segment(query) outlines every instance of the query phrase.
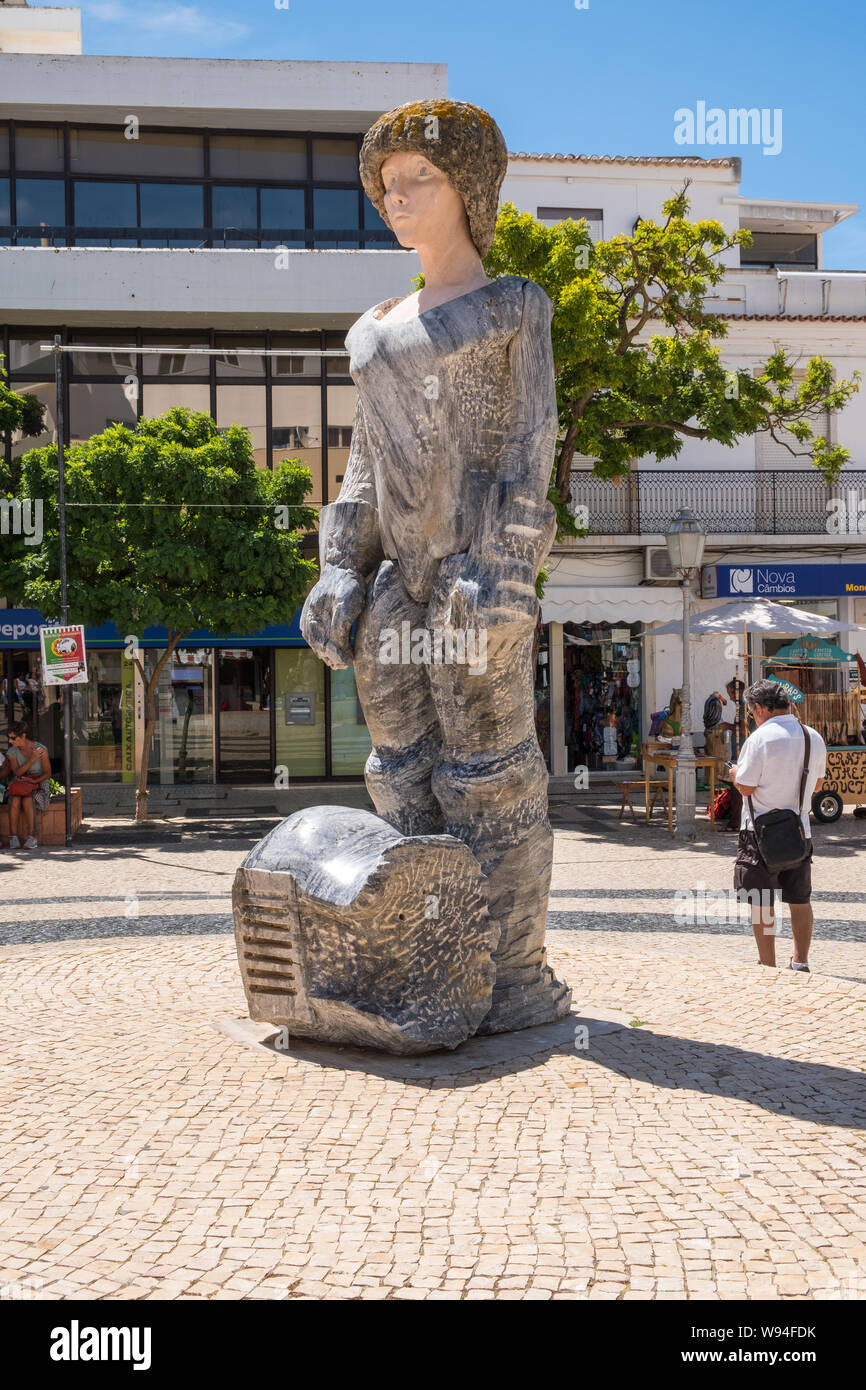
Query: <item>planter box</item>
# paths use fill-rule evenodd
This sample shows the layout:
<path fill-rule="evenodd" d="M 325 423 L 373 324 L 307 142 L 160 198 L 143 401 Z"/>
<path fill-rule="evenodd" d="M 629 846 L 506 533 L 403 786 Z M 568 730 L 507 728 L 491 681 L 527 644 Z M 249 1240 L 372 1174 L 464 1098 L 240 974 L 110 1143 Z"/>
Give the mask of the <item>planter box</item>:
<path fill-rule="evenodd" d="M 36 837 L 40 845 L 65 845 L 65 796 L 50 802 L 47 812 L 36 812 Z M 73 787 L 71 791 L 72 831 L 73 836 L 80 826 L 82 821 L 81 788 Z M 10 809 L 7 802 L 0 806 L 0 840 L 7 847 L 11 838 L 10 821 Z"/>

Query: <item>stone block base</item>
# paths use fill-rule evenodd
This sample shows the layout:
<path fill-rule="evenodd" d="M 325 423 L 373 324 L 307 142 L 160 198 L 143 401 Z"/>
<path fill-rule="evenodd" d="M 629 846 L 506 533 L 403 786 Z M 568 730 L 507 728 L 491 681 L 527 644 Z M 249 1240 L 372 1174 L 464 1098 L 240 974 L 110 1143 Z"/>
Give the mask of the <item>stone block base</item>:
<path fill-rule="evenodd" d="M 500 934 L 488 916 L 486 883 L 474 854 L 458 840 L 447 835 L 403 836 L 388 823 L 362 810 L 322 806 L 291 815 L 252 850 L 237 873 L 232 896 L 236 942 L 251 1018 L 285 1026 L 291 1036 L 374 1048 L 405 1055 L 455 1047 L 475 1033 L 492 1006 L 495 970 L 491 959 Z"/>

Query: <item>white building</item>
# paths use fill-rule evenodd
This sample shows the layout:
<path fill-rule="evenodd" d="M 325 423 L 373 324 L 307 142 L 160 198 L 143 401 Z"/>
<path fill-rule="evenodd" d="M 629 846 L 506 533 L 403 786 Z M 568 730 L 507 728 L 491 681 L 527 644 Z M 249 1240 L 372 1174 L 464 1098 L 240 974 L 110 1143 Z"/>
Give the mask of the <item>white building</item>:
<path fill-rule="evenodd" d="M 48 431 L 54 430 L 54 367 L 42 347 L 56 333 L 84 350 L 66 358 L 67 433 L 73 443 L 118 420 L 186 405 L 248 428 L 261 466 L 295 455 L 311 466 L 316 504 L 337 496 L 348 449 L 355 393 L 343 359 L 318 355 L 341 348 L 347 327 L 372 303 L 410 290 L 418 258 L 399 249 L 362 192 L 356 167 L 360 139 L 378 114 L 406 100 L 448 94 L 444 65 L 124 58 L 81 55 L 78 12 L 0 4 L 0 343 L 15 387 L 46 401 Z M 554 551 L 543 613 L 545 627 L 537 679 L 539 723 L 554 775 L 603 763 L 599 721 L 588 727 L 581 685 L 619 702 L 639 738 L 681 677 L 679 639 L 647 639 L 635 681 L 636 634 L 644 623 L 680 616 L 680 594 L 667 565 L 663 534 L 680 505 L 692 505 L 708 527 L 707 584 L 714 565 L 796 570 L 790 595 L 850 621 L 866 621 L 866 598 L 843 593 L 844 573 L 866 561 L 866 502 L 860 532 L 828 533 L 828 492 L 812 468 L 759 437 L 730 450 L 688 440 L 674 466 L 647 459 L 620 488 L 592 476 L 590 460 L 577 460 L 572 495 L 589 513 L 590 535 Z M 545 220 L 585 216 L 595 237 L 631 232 L 637 218 L 658 217 L 664 200 L 689 177 L 693 214 L 756 233 L 749 259 L 732 254 L 715 302 L 730 328 L 723 355 L 730 368 L 756 368 L 777 344 L 805 358 L 823 352 L 844 377 L 866 362 L 866 275 L 821 271 L 822 235 L 855 210 L 849 206 L 744 200 L 738 195 L 739 161 L 514 154 L 501 195 Z M 352 672 L 329 672 L 304 646 L 292 613 L 281 628 L 253 634 L 203 637 L 181 650 L 162 682 L 154 780 L 270 782 L 276 765 L 289 765 L 293 779 L 358 777 L 370 743 L 356 701 Z M 117 633 L 90 634 L 91 684 L 76 697 L 76 781 L 133 781 L 128 755 L 134 680 Z M 0 613 L 0 654 L 8 681 L 36 670 L 37 613 Z M 866 499 L 866 391 L 831 428 L 853 453 L 843 495 Z M 733 672 L 720 641 L 700 644 L 693 684 L 697 722 L 705 696 Z M 57 744 L 55 705 L 22 706 L 50 748 Z M 32 27 L 32 16 L 63 16 L 53 28 Z M 9 461 L 33 444 L 10 441 Z"/>
<path fill-rule="evenodd" d="M 643 461 L 619 487 L 592 475 L 592 460 L 577 459 L 571 488 L 574 501 L 588 510 L 589 536 L 555 548 L 543 610 L 549 633 L 551 767 L 555 774 L 603 766 L 593 676 L 601 676 L 607 710 L 611 685 L 622 688 L 625 710 L 645 738 L 652 712 L 665 706 L 683 676 L 680 638 L 647 639 L 641 652 L 633 641 L 642 624 L 681 618 L 681 594 L 671 575 L 664 535 L 680 506 L 692 506 L 708 532 L 703 580 L 705 594 L 727 597 L 730 569 L 749 571 L 737 583 L 847 622 L 866 623 L 866 389 L 840 415 L 820 427 L 852 453 L 838 485 L 827 486 L 808 459 L 795 458 L 766 434 L 742 440 L 734 449 L 687 438 L 676 462 Z M 815 354 L 831 360 L 839 379 L 866 370 L 866 273 L 822 270 L 822 236 L 858 209 L 850 205 L 746 199 L 739 195 L 740 168 L 738 159 L 642 158 L 515 154 L 511 158 L 502 196 L 543 220 L 585 216 L 593 239 L 631 233 L 638 219 L 661 218 L 662 203 L 689 178 L 692 217 L 717 219 L 729 233 L 745 226 L 753 232 L 752 246 L 727 254 L 728 272 L 709 302 L 729 324 L 721 355 L 730 371 L 754 371 L 779 347 L 803 365 Z M 691 683 L 696 731 L 705 698 L 735 673 L 722 638 L 694 643 Z M 753 674 L 783 642 L 755 639 Z M 626 682 L 628 656 L 642 661 L 639 701 Z"/>

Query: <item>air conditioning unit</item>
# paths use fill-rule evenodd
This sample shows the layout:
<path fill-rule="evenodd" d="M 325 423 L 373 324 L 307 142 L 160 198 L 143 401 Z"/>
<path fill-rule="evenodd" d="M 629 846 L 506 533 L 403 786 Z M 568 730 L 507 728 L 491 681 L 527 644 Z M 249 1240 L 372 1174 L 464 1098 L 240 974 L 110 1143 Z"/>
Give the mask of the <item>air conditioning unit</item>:
<path fill-rule="evenodd" d="M 647 546 L 644 551 L 644 583 L 661 582 L 676 582 L 671 564 L 668 550 L 666 546 Z"/>

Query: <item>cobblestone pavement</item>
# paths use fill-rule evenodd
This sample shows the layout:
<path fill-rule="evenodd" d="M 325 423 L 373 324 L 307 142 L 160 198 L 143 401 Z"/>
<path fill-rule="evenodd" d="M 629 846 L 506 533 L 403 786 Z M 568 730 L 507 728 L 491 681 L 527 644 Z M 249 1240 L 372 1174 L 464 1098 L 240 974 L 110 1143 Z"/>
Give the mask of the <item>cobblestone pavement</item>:
<path fill-rule="evenodd" d="M 687 894 L 729 888 L 733 837 L 717 836 L 691 849 L 677 847 L 659 827 L 623 826 L 588 815 L 579 828 L 559 829 L 550 921 L 550 958 L 575 989 L 575 1019 L 411 1063 L 307 1046 L 282 1055 L 243 1034 L 244 1005 L 227 911 L 231 880 L 249 842 L 196 839 L 0 856 L 0 985 L 4 1023 L 0 1163 L 0 1296 L 131 1298 L 617 1299 L 866 1298 L 866 1082 L 866 895 L 862 868 L 866 821 L 816 829 L 816 936 L 810 976 L 757 968 L 751 934 L 731 920 L 686 921 Z"/>

